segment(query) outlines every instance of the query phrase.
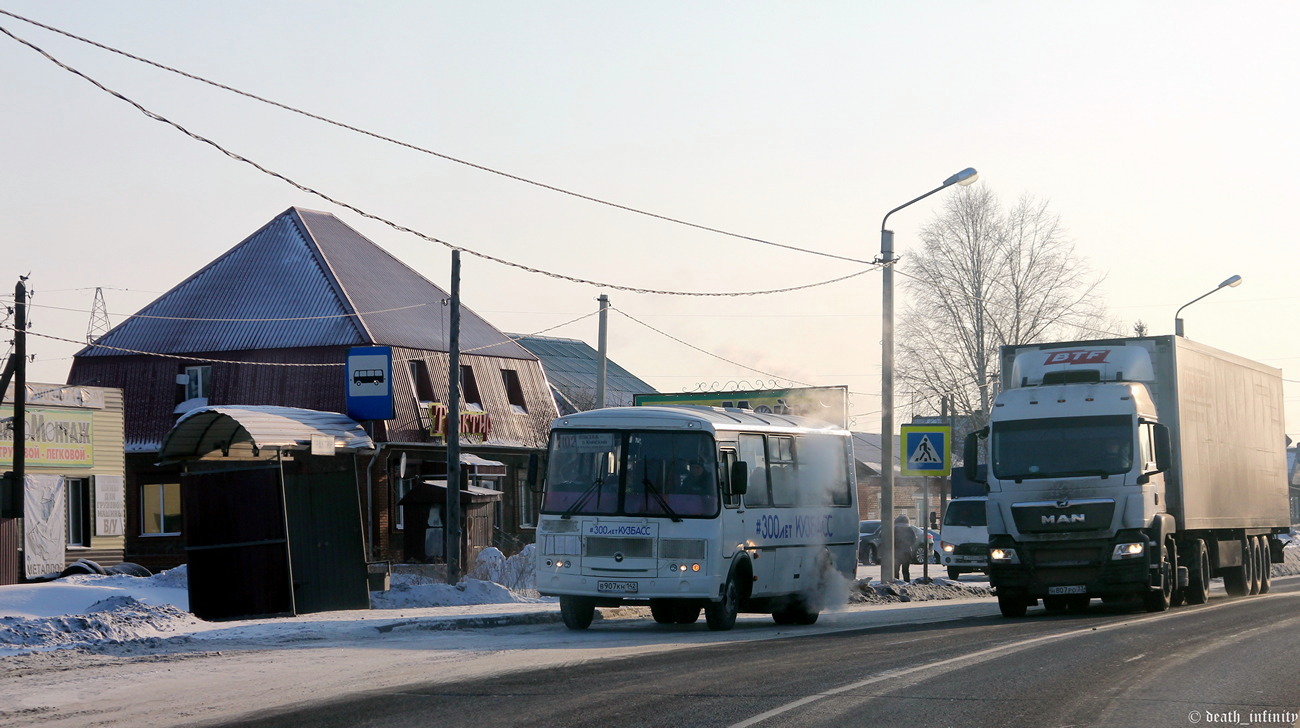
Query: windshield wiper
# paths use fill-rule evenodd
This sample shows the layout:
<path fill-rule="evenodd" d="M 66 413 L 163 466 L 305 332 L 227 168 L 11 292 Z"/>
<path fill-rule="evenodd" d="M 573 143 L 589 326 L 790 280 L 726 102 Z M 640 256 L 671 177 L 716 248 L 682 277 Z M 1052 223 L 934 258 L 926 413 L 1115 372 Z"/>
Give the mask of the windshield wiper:
<path fill-rule="evenodd" d="M 597 478 L 580 496 L 571 506 L 564 511 L 560 517 L 563 519 L 570 519 L 587 500 L 593 492 L 601 486 L 603 482 L 603 478 Z"/>
<path fill-rule="evenodd" d="M 663 510 L 670 518 L 674 522 L 682 522 L 681 517 L 676 514 L 667 503 L 665 499 L 657 487 L 647 478 L 643 478 L 642 484 L 648 492 L 654 495 Z"/>

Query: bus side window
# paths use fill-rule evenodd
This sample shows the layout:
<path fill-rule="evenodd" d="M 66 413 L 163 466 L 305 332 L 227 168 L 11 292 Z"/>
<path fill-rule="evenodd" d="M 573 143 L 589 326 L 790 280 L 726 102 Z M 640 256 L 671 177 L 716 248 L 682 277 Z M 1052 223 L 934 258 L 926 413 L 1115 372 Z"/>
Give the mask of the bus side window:
<path fill-rule="evenodd" d="M 745 505 L 751 507 L 771 506 L 768 475 L 767 460 L 763 435 L 753 434 L 740 434 L 739 439 L 739 456 L 740 460 L 749 464 L 751 469 L 748 482 L 747 493 L 743 496 Z"/>

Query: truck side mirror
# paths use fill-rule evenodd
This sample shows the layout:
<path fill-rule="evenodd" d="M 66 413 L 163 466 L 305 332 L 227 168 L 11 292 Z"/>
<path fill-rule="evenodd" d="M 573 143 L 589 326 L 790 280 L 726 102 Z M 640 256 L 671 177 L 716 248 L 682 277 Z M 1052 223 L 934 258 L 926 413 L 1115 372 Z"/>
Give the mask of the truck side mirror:
<path fill-rule="evenodd" d="M 747 486 L 749 470 L 748 463 L 741 461 L 731 463 L 730 482 L 730 491 L 729 495 L 744 495 L 747 491 Z"/>
<path fill-rule="evenodd" d="M 963 455 L 964 465 L 964 474 L 966 479 L 971 482 L 986 483 L 986 479 L 981 479 L 978 474 L 979 444 L 980 438 L 987 437 L 989 431 L 986 427 L 965 436 Z"/>
<path fill-rule="evenodd" d="M 1171 468 L 1172 460 L 1172 446 L 1170 430 L 1166 425 L 1156 423 L 1154 426 L 1156 465 L 1159 472 L 1165 472 Z"/>

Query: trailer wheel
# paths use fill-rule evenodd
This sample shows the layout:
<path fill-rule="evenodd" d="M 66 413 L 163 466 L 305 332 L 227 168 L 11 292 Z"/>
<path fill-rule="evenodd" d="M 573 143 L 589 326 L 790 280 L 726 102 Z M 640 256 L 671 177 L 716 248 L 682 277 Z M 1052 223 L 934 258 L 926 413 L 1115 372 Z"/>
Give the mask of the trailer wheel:
<path fill-rule="evenodd" d="M 1189 575 L 1189 584 L 1185 591 L 1186 602 L 1190 605 L 1204 604 L 1208 600 L 1211 576 L 1208 552 L 1204 541 L 1199 539 L 1191 543 L 1188 555 Z"/>
<path fill-rule="evenodd" d="M 1143 595 L 1144 606 L 1148 612 L 1163 612 L 1169 608 L 1174 587 L 1173 583 L 1176 572 L 1170 549 L 1167 543 L 1161 543 L 1159 568 L 1161 576 L 1161 588 L 1157 591 L 1149 591 Z"/>
<path fill-rule="evenodd" d="M 1266 535 L 1257 537 L 1260 544 L 1261 560 L 1261 580 L 1259 594 L 1267 594 L 1271 588 L 1271 555 L 1268 542 L 1269 536 Z"/>
<path fill-rule="evenodd" d="M 584 630 L 588 628 L 593 620 L 595 609 L 595 599 L 589 597 L 561 595 L 560 600 L 561 615 L 564 623 L 570 630 Z"/>
<path fill-rule="evenodd" d="M 1001 614 L 1005 617 L 1010 618 L 1015 618 L 1024 617 L 1026 613 L 1028 605 L 1027 600 L 1022 596 L 998 595 L 998 603 Z"/>
<path fill-rule="evenodd" d="M 1249 556 L 1248 565 L 1248 591 L 1249 595 L 1256 595 L 1260 593 L 1261 571 L 1261 562 L 1257 539 L 1254 537 L 1247 537 L 1246 542 L 1246 550 Z"/>

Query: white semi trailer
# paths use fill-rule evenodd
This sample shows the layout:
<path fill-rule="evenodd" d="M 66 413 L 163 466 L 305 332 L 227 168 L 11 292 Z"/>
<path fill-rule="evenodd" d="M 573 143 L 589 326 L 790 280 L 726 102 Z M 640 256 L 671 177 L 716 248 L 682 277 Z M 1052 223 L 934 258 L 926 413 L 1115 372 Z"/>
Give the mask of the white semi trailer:
<path fill-rule="evenodd" d="M 1149 612 L 1207 601 L 1211 578 L 1222 577 L 1228 594 L 1242 596 L 1269 591 L 1269 563 L 1282 561 L 1281 542 L 1270 535 L 1288 530 L 1289 520 L 1281 371 L 1175 335 L 1003 347 L 1002 356 L 1003 391 L 996 397 L 987 428 L 966 438 L 966 477 L 975 479 L 981 450 L 987 454 L 989 573 L 1003 615 L 1018 618 L 1041 599 L 1047 610 L 1083 609 L 1094 596 L 1108 602 L 1138 597 Z"/>

